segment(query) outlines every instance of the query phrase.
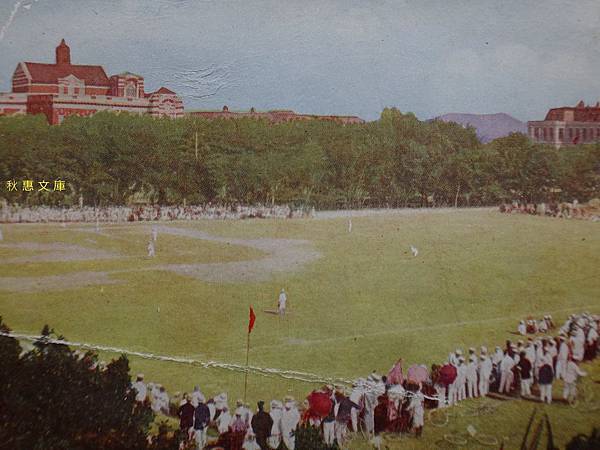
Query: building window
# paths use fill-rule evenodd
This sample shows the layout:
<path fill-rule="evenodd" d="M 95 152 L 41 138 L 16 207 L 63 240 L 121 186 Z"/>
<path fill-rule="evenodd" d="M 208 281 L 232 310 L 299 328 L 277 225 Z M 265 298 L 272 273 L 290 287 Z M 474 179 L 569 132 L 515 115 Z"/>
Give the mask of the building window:
<path fill-rule="evenodd" d="M 584 128 L 582 131 L 582 140 L 585 141 L 587 140 L 587 129 Z"/>
<path fill-rule="evenodd" d="M 74 95 L 78 95 L 80 90 L 79 88 L 75 87 L 74 90 Z"/>
<path fill-rule="evenodd" d="M 573 137 L 573 129 L 571 128 L 569 128 L 568 131 L 569 138 L 572 139 Z"/>
<path fill-rule="evenodd" d="M 565 129 L 561 128 L 559 130 L 559 141 L 563 141 L 564 139 L 564 130 Z"/>
<path fill-rule="evenodd" d="M 538 127 L 537 126 L 534 130 L 534 134 L 536 138 L 539 138 L 540 136 L 540 128 Z"/>
<path fill-rule="evenodd" d="M 134 84 L 128 84 L 125 89 L 125 96 L 128 97 L 136 97 L 136 88 Z"/>

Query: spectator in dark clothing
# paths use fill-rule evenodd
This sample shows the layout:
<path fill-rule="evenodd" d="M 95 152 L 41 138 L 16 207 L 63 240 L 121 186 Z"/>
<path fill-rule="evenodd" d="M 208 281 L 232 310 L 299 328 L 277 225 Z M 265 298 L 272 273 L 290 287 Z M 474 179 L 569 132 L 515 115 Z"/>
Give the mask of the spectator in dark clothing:
<path fill-rule="evenodd" d="M 389 399 L 386 393 L 378 397 L 378 403 L 374 410 L 374 429 L 375 435 L 385 431 L 388 427 L 388 419 L 387 421 L 388 413 L 388 407 Z"/>
<path fill-rule="evenodd" d="M 340 448 L 344 448 L 346 441 L 346 437 L 348 429 L 348 424 L 351 419 L 351 412 L 353 408 L 360 410 L 360 406 L 352 401 L 341 392 L 337 392 L 335 395 L 335 400 L 338 406 L 337 414 L 335 420 L 335 431 L 336 439 Z"/>
<path fill-rule="evenodd" d="M 204 399 L 201 398 L 195 410 L 194 415 L 194 425 L 195 439 L 197 448 L 205 448 L 207 441 L 207 431 L 208 425 L 210 421 L 210 411 L 208 407 L 204 402 Z"/>
<path fill-rule="evenodd" d="M 552 385 L 554 378 L 554 374 L 553 369 L 551 363 L 552 360 L 548 353 L 545 353 L 541 360 L 541 366 L 539 370 L 538 381 L 540 392 L 540 399 L 542 402 L 550 404 L 552 401 Z"/>
<path fill-rule="evenodd" d="M 258 406 L 258 410 L 256 414 L 252 417 L 251 425 L 253 430 L 256 437 L 256 441 L 259 446 L 262 450 L 268 450 L 269 448 L 267 442 L 268 437 L 270 436 L 272 427 L 273 425 L 273 421 L 270 415 L 264 411 L 264 402 L 260 400 L 257 404 Z"/>
<path fill-rule="evenodd" d="M 195 409 L 191 403 L 187 393 L 184 396 L 184 403 L 180 406 L 177 414 L 180 420 L 180 430 L 188 440 L 189 438 L 189 434 L 194 424 L 194 415 Z"/>
<path fill-rule="evenodd" d="M 532 369 L 532 365 L 531 361 L 527 358 L 526 354 L 523 350 L 520 354 L 519 362 L 517 366 L 519 371 L 521 383 L 521 396 L 531 396 L 531 390 L 532 378 L 531 373 Z"/>
<path fill-rule="evenodd" d="M 322 422 L 325 445 L 329 446 L 333 446 L 335 439 L 335 407 L 336 403 L 331 401 L 331 406 L 328 416 L 324 417 Z"/>

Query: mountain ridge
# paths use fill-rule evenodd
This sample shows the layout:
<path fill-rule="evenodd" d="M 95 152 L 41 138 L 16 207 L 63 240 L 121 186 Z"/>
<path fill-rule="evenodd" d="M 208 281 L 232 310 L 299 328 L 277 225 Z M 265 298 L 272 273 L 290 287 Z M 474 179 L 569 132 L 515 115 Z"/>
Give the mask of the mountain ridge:
<path fill-rule="evenodd" d="M 510 134 L 516 132 L 527 134 L 527 124 L 503 112 L 487 114 L 459 113 L 449 113 L 438 116 L 431 120 L 441 120 L 445 122 L 454 122 L 464 126 L 472 126 L 476 131 L 478 138 L 485 143 Z"/>

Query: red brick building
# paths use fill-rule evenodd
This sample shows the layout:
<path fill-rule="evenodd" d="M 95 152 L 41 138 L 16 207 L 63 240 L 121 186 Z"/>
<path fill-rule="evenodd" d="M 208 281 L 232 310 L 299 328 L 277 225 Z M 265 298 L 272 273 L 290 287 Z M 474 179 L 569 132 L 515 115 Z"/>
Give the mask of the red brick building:
<path fill-rule="evenodd" d="M 100 65 L 79 65 L 71 63 L 70 49 L 63 39 L 56 49 L 56 60 L 54 64 L 23 62 L 18 64 L 12 78 L 12 93 L 0 93 L 0 115 L 23 114 L 45 114 L 50 124 L 58 124 L 69 115 L 87 116 L 103 110 L 118 111 L 140 114 L 148 114 L 155 117 L 183 117 L 184 109 L 181 98 L 167 88 L 162 87 L 154 92 L 146 93 L 144 89 L 144 80 L 142 76 L 127 72 L 108 77 Z"/>
<path fill-rule="evenodd" d="M 221 111 L 192 111 L 187 113 L 188 115 L 212 119 L 238 119 L 243 118 L 264 119 L 274 123 L 278 123 L 303 120 L 322 120 L 331 121 L 344 124 L 357 123 L 364 123 L 365 121 L 359 117 L 355 116 L 323 115 L 300 114 L 290 110 L 274 110 L 263 112 L 257 112 L 253 107 L 248 111 L 231 111 L 225 105 Z"/>
<path fill-rule="evenodd" d="M 557 147 L 587 143 L 600 142 L 600 102 L 593 106 L 586 105 L 581 100 L 575 107 L 562 107 L 550 109 L 543 121 L 532 121 L 528 122 L 528 133 L 531 139 L 539 143 L 546 143 L 555 145 Z"/>

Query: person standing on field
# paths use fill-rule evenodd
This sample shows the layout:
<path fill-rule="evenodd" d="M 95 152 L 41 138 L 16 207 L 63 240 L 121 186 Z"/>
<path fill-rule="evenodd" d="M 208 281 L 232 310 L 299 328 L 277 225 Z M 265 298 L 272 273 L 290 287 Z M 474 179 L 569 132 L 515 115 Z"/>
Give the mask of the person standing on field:
<path fill-rule="evenodd" d="M 469 398 L 478 397 L 477 383 L 478 379 L 478 366 L 476 356 L 472 355 L 469 359 L 469 364 L 468 362 L 466 371 L 467 391 Z"/>
<path fill-rule="evenodd" d="M 281 318 L 282 317 L 286 314 L 285 313 L 287 300 L 287 296 L 285 291 L 282 287 L 278 300 L 278 312 Z"/>
<path fill-rule="evenodd" d="M 280 446 L 282 438 L 282 424 L 281 422 L 283 410 L 282 412 L 283 407 L 282 403 L 276 400 L 272 400 L 270 406 L 270 410 L 269 414 L 272 420 L 273 425 L 271 429 L 270 435 L 267 440 L 269 447 L 275 449 Z"/>
<path fill-rule="evenodd" d="M 148 243 L 147 249 L 148 251 L 148 257 L 154 258 L 153 257 L 155 256 L 155 248 L 154 243 L 151 239 Z"/>
<path fill-rule="evenodd" d="M 479 380 L 479 392 L 481 396 L 486 396 L 489 392 L 490 377 L 492 372 L 493 366 L 492 362 L 489 356 L 482 352 L 480 359 L 478 370 Z"/>
<path fill-rule="evenodd" d="M 211 415 L 209 407 L 205 403 L 204 396 L 198 399 L 198 404 L 195 409 L 194 414 L 194 425 L 193 423 L 194 435 L 197 449 L 202 449 L 206 446 L 207 440 L 207 431 L 209 424 Z"/>
<path fill-rule="evenodd" d="M 195 409 L 193 405 L 191 404 L 190 399 L 186 392 L 184 395 L 184 400 L 183 404 L 179 408 L 177 414 L 180 420 L 180 430 L 182 434 L 182 438 L 187 441 L 193 434 L 193 430 Z"/>
<path fill-rule="evenodd" d="M 136 394 L 135 398 L 137 402 L 141 402 L 142 403 L 146 400 L 147 392 L 147 388 L 145 383 L 144 382 L 144 375 L 142 374 L 138 374 L 136 378 L 136 382 L 132 383 L 132 387 L 136 390 Z"/>
<path fill-rule="evenodd" d="M 514 360 L 506 350 L 505 355 L 500 364 L 500 374 L 501 378 L 500 382 L 499 391 L 501 393 L 505 393 L 510 394 L 512 384 L 513 380 L 513 374 L 512 370 L 515 364 Z"/>
<path fill-rule="evenodd" d="M 580 369 L 575 361 L 571 355 L 564 371 L 564 383 L 563 398 L 568 401 L 575 401 L 577 393 L 576 386 L 577 378 L 580 376 L 585 376 L 588 374 Z"/>
<path fill-rule="evenodd" d="M 288 450 L 295 450 L 295 433 L 300 419 L 300 415 L 293 398 L 291 397 L 286 397 L 281 417 L 281 434 L 283 442 Z"/>
<path fill-rule="evenodd" d="M 269 448 L 267 442 L 273 426 L 273 420 L 270 415 L 270 414 L 264 411 L 264 401 L 260 401 L 257 403 L 258 409 L 257 413 L 252 418 L 251 423 L 252 429 L 256 437 L 256 442 L 261 450 L 268 450 Z"/>
<path fill-rule="evenodd" d="M 531 361 L 527 357 L 525 351 L 521 351 L 519 362 L 517 365 L 519 371 L 521 382 L 521 396 L 531 396 L 532 372 L 532 365 Z"/>
<path fill-rule="evenodd" d="M 550 404 L 552 401 L 552 385 L 554 378 L 554 372 L 552 366 L 552 361 L 547 351 L 541 359 L 538 377 L 538 381 L 540 392 L 540 400 L 544 403 Z"/>

